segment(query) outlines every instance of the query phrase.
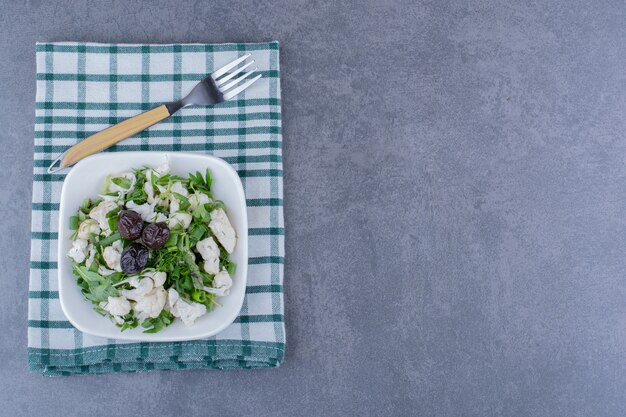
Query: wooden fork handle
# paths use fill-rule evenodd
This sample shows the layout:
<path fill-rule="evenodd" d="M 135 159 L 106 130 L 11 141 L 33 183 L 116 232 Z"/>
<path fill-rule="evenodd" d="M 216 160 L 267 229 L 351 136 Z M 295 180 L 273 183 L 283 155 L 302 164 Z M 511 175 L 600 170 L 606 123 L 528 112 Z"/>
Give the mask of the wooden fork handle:
<path fill-rule="evenodd" d="M 91 136 L 87 138 L 70 148 L 65 155 L 61 162 L 61 166 L 65 167 L 71 165 L 88 156 L 103 150 L 169 117 L 170 113 L 165 105 L 162 105 L 153 109 L 123 121 Z"/>

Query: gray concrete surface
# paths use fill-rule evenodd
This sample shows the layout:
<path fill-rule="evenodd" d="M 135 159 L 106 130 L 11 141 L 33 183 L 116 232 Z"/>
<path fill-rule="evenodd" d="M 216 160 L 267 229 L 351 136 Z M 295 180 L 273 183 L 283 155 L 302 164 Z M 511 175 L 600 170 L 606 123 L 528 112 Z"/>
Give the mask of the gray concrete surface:
<path fill-rule="evenodd" d="M 429 1 L 285 1 L 274 3 L 139 1 L 4 1 L 0 1 L 0 119 L 3 167 L 0 184 L 0 274 L 0 415 L 95 416 L 245 416 L 626 416 L 626 88 L 626 6 L 623 1 Z M 281 40 L 284 116 L 287 358 L 279 369 L 253 372 L 177 372 L 47 379 L 26 370 L 26 324 L 32 144 L 35 84 L 34 41 L 171 42 L 266 41 Z"/>

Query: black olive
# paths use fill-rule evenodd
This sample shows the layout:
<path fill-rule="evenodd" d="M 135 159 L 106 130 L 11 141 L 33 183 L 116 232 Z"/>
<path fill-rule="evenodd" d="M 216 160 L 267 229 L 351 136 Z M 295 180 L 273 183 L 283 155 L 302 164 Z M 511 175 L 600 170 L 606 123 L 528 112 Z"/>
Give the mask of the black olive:
<path fill-rule="evenodd" d="M 130 210 L 121 210 L 118 217 L 117 227 L 120 234 L 124 239 L 129 240 L 134 240 L 140 237 L 142 232 L 143 226 L 143 221 L 141 217 L 137 212 Z"/>
<path fill-rule="evenodd" d="M 149 250 L 143 245 L 139 243 L 133 243 L 124 249 L 121 255 L 121 268 L 124 273 L 129 274 L 137 274 L 143 269 L 144 269 L 148 261 L 149 255 Z"/>
<path fill-rule="evenodd" d="M 168 227 L 165 223 L 162 222 L 150 224 L 144 228 L 142 235 L 142 240 L 146 246 L 152 249 L 157 249 L 163 246 L 168 240 L 170 235 L 170 231 Z"/>

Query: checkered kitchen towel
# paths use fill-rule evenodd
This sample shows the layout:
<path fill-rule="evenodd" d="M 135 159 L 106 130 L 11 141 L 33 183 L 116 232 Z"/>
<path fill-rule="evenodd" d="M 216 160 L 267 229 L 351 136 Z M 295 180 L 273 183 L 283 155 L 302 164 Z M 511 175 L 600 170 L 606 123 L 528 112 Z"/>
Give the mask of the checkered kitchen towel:
<path fill-rule="evenodd" d="M 28 318 L 28 355 L 30 368 L 49 376 L 76 374 L 197 368 L 233 369 L 275 367 L 282 361 L 285 345 L 282 290 L 284 253 L 281 116 L 278 42 L 253 44 L 224 44 L 126 45 L 82 43 L 40 43 L 36 45 L 37 81 L 31 259 Z M 234 323 L 221 333 L 206 340 L 171 343 L 141 343 L 110 340 L 83 334 L 72 327 L 61 312 L 57 289 L 57 238 L 59 199 L 64 174 L 46 174 L 46 169 L 57 154 L 84 138 L 124 119 L 163 103 L 180 98 L 207 74 L 246 52 L 251 53 L 264 77 L 236 100 L 214 107 L 191 107 L 114 147 L 108 151 L 144 150 L 196 152 L 212 154 L 225 159 L 237 169 L 242 179 L 247 197 L 249 224 L 249 265 L 247 293 L 241 313 Z"/>

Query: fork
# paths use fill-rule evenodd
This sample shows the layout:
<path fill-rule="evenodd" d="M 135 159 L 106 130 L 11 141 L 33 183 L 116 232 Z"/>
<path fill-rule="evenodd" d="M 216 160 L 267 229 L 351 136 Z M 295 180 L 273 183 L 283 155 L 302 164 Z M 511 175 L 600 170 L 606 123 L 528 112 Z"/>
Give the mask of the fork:
<path fill-rule="evenodd" d="M 88 137 L 59 155 L 48 168 L 47 173 L 53 173 L 72 165 L 84 158 L 95 153 L 103 150 L 169 117 L 182 108 L 194 105 L 214 105 L 232 99 L 249 87 L 260 78 L 261 74 L 251 77 L 258 69 L 256 67 L 244 73 L 245 70 L 253 64 L 254 60 L 247 61 L 251 54 L 245 54 L 215 71 L 197 84 L 188 95 L 179 100 L 164 104 L 126 120 Z"/>

